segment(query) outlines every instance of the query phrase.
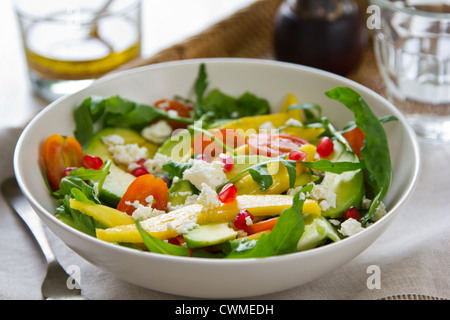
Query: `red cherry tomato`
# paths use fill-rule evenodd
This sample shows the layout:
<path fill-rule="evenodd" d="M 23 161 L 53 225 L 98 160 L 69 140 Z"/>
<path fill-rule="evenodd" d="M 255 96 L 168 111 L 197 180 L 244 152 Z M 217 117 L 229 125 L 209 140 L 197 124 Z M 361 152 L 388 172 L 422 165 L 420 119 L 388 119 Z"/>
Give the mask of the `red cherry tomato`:
<path fill-rule="evenodd" d="M 287 154 L 292 151 L 297 150 L 302 146 L 308 142 L 304 139 L 286 134 L 253 134 L 248 138 L 248 142 L 249 148 L 251 153 L 261 155 L 272 157 L 276 157 L 283 154 Z"/>
<path fill-rule="evenodd" d="M 167 99 L 161 99 L 154 103 L 155 107 L 160 109 L 166 111 L 172 110 L 177 112 L 178 117 L 186 118 L 190 118 L 190 115 L 194 108 L 190 105 L 181 102 L 177 100 Z M 187 125 L 178 122 L 173 120 L 167 120 L 168 124 L 172 127 L 173 130 L 187 127 Z"/>
<path fill-rule="evenodd" d="M 226 150 L 211 138 L 203 134 L 198 134 L 193 140 L 193 148 L 195 153 L 203 156 L 205 160 L 209 161 L 213 159 L 223 153 L 226 153 Z M 217 139 L 225 144 L 231 148 L 237 148 L 245 143 L 245 138 L 239 135 L 235 130 L 222 128 L 208 131 L 211 134 Z"/>

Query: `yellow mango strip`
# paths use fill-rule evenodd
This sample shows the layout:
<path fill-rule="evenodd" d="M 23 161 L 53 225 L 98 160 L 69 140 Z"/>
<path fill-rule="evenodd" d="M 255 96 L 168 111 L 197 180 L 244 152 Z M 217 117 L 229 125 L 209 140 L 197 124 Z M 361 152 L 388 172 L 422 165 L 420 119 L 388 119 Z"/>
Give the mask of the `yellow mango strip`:
<path fill-rule="evenodd" d="M 125 213 L 116 209 L 107 206 L 96 204 L 92 204 L 81 202 L 70 198 L 70 207 L 75 210 L 77 210 L 87 215 L 93 217 L 97 221 L 101 223 L 108 228 L 117 226 L 130 224 L 134 224 L 134 220 L 132 217 Z"/>
<path fill-rule="evenodd" d="M 241 118 L 227 123 L 222 126 L 222 128 L 235 130 L 241 135 L 245 137 L 258 132 L 260 127 L 263 123 L 270 122 L 276 127 L 284 126 L 286 121 L 292 117 L 287 113 L 276 113 L 274 114 L 263 115 L 257 116 L 250 116 Z"/>
<path fill-rule="evenodd" d="M 291 207 L 292 205 L 293 197 L 289 195 L 243 195 L 237 197 L 238 206 L 241 210 L 245 209 L 255 216 L 273 216 L 281 214 L 283 210 Z M 313 200 L 306 199 L 304 203 L 302 213 L 307 214 L 321 215 L 321 209 L 317 202 Z"/>
<path fill-rule="evenodd" d="M 294 136 L 299 137 L 308 141 L 313 141 L 322 134 L 325 130 L 324 128 L 304 127 L 287 127 L 280 131 L 283 133 L 288 134 Z"/>
<path fill-rule="evenodd" d="M 287 113 L 289 116 L 289 118 L 293 118 L 303 123 L 302 113 L 300 109 L 288 110 L 290 111 L 286 110 L 291 106 L 299 103 L 295 95 L 289 92 L 286 98 L 282 107 L 282 111 L 283 113 Z"/>
<path fill-rule="evenodd" d="M 239 211 L 235 201 L 235 203 L 223 204 L 219 207 L 212 210 L 203 210 L 203 206 L 199 204 L 192 204 L 158 216 L 141 221 L 141 227 L 152 235 L 162 240 L 168 239 L 179 235 L 176 229 L 184 223 L 191 221 L 201 225 L 211 223 L 232 222 Z M 134 223 L 133 225 L 127 225 L 106 229 L 96 229 L 98 239 L 110 242 L 117 242 L 140 243 L 143 241 Z"/>
<path fill-rule="evenodd" d="M 261 186 L 253 179 L 249 173 L 245 175 L 240 179 L 234 183 L 238 190 L 238 195 L 254 195 L 258 194 L 267 195 L 271 195 L 283 193 L 289 189 L 289 176 L 286 167 L 280 162 L 274 162 L 267 165 L 268 172 L 272 175 L 273 182 L 271 186 L 264 191 L 261 191 Z"/>
<path fill-rule="evenodd" d="M 189 205 L 162 215 L 145 220 L 141 222 L 141 226 L 152 235 L 163 240 L 178 236 L 177 228 L 184 223 L 191 221 L 201 225 L 210 223 L 229 222 L 233 222 L 238 212 L 242 209 L 246 209 L 254 215 L 279 215 L 283 210 L 292 206 L 292 197 L 284 195 L 257 195 L 253 196 L 248 195 L 244 196 L 238 196 L 236 202 L 228 204 L 223 204 L 217 208 L 209 210 L 203 210 L 203 206 L 199 204 Z M 143 241 L 135 225 L 131 224 L 105 229 L 97 229 L 97 238 L 109 242 L 143 243 Z M 320 208 L 316 202 L 311 200 L 307 200 L 304 205 L 303 210 L 304 213 L 320 214 Z"/>

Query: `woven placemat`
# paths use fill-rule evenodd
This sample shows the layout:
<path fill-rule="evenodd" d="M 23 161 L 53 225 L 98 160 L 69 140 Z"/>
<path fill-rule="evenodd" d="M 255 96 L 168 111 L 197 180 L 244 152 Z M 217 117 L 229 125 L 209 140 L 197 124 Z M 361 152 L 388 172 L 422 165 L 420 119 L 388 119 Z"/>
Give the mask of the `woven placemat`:
<path fill-rule="evenodd" d="M 161 51 L 151 57 L 139 58 L 125 65 L 118 70 L 126 69 L 163 62 L 188 59 L 215 57 L 235 57 L 269 59 L 274 59 L 273 48 L 274 19 L 278 8 L 283 0 L 258 0 L 253 3 L 203 31 L 183 41 Z M 347 77 L 368 87 L 380 94 L 384 94 L 384 86 L 379 73 L 371 46 L 369 45 L 358 68 Z M 363 19 L 368 5 L 368 0 L 357 0 Z"/>

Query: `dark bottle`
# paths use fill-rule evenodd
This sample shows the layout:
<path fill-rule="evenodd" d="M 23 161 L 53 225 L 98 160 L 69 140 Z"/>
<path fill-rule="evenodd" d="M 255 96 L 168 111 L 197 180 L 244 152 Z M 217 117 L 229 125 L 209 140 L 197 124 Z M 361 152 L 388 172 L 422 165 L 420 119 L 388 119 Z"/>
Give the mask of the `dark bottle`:
<path fill-rule="evenodd" d="M 342 75 L 346 75 L 356 67 L 367 44 L 367 34 L 356 3 L 352 0 L 285 0 L 280 6 L 275 19 L 274 47 L 275 51 L 275 59 L 305 65 L 325 70 Z"/>

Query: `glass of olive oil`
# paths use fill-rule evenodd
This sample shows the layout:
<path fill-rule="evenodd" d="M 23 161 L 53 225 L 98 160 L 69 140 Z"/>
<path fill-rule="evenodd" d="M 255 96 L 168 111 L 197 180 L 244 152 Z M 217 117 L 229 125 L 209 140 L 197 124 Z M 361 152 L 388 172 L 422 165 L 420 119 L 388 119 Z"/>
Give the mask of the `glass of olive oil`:
<path fill-rule="evenodd" d="M 44 99 L 51 101 L 63 96 L 77 91 L 87 86 L 95 79 L 105 74 L 139 56 L 141 49 L 141 0 L 16 0 L 15 5 L 22 36 L 24 49 L 30 77 L 35 92 Z"/>

